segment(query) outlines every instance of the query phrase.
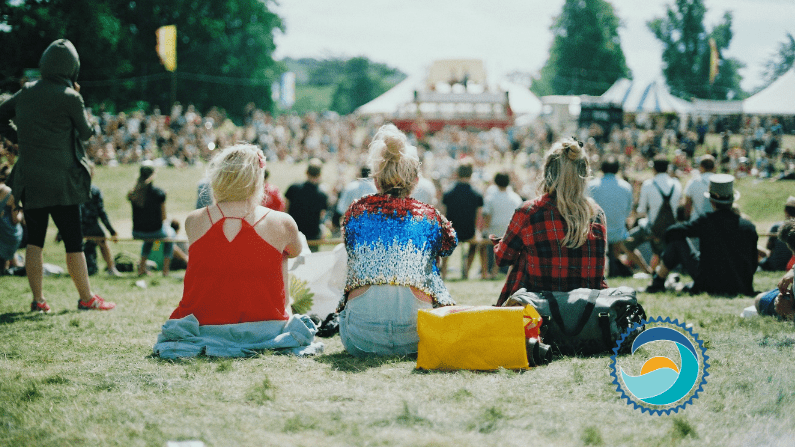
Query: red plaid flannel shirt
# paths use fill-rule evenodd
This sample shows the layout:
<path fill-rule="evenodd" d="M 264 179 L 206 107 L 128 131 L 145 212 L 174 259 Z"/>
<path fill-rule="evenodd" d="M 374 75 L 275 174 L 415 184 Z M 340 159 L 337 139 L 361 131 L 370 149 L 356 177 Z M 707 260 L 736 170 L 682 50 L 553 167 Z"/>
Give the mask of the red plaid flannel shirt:
<path fill-rule="evenodd" d="M 566 234 L 567 225 L 556 206 L 554 198 L 547 194 L 526 202 L 516 210 L 503 238 L 494 248 L 496 261 L 500 266 L 513 265 L 497 303 L 499 306 L 516 291 L 523 287 L 532 292 L 549 291 L 569 291 L 579 288 L 601 289 L 608 288 L 604 277 L 606 246 L 606 228 L 603 222 L 601 210 L 595 222 L 591 223 L 591 231 L 584 245 L 577 248 L 569 248 L 561 244 Z"/>

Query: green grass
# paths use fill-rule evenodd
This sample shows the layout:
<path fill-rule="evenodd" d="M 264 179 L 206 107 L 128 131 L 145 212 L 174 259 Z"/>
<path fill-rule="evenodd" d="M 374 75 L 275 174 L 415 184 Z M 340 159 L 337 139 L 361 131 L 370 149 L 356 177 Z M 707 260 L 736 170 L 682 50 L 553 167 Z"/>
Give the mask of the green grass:
<path fill-rule="evenodd" d="M 711 366 L 707 386 L 692 405 L 672 416 L 650 416 L 628 406 L 611 384 L 608 356 L 556 358 L 551 364 L 524 372 L 417 372 L 414 359 L 402 357 L 356 359 L 346 354 L 338 338 L 324 339 L 326 353 L 312 358 L 296 358 L 265 353 L 249 359 L 196 359 L 172 362 L 151 357 L 151 350 L 161 326 L 180 300 L 183 285 L 179 278 L 147 277 L 145 290 L 136 286 L 132 274 L 116 280 L 99 274 L 92 278 L 93 289 L 119 305 L 110 313 L 76 311 L 76 294 L 69 278 L 44 278 L 44 291 L 54 311 L 47 316 L 25 312 L 31 295 L 25 278 L 0 277 L 0 446 L 121 445 L 163 446 L 168 440 L 200 440 L 209 446 L 243 445 L 350 446 L 393 445 L 418 446 L 584 445 L 789 445 L 795 432 L 795 363 L 792 359 L 795 342 L 792 326 L 769 318 L 741 319 L 738 313 L 753 300 L 667 294 L 638 295 L 649 316 L 667 316 L 689 322 L 708 346 Z M 102 188 L 112 220 L 124 235 L 129 222 L 129 205 L 123 197 L 138 173 L 134 167 L 99 168 L 95 181 Z M 169 215 L 183 216 L 192 209 L 201 168 L 160 169 L 156 183 L 167 191 Z M 754 219 L 775 220 L 786 183 L 740 181 L 742 209 Z M 460 304 L 491 305 L 497 300 L 503 281 L 451 280 L 447 286 Z M 271 165 L 274 181 L 281 189 L 303 176 L 304 166 Z M 63 248 L 49 241 L 45 249 L 46 260 L 63 266 Z M 761 273 L 755 279 L 756 290 L 772 289 L 779 278 L 777 274 Z M 609 285 L 643 286 L 645 280 L 608 280 Z M 137 252 L 137 242 L 111 247 Z M 337 169 L 326 167 L 326 181 L 332 184 Z M 454 253 L 451 266 L 457 266 L 460 256 Z"/>
<path fill-rule="evenodd" d="M 29 294 L 25 278 L 0 278 L 0 381 L 0 445 L 164 445 L 167 440 L 201 440 L 208 445 L 435 445 L 644 445 L 667 446 L 672 441 L 686 445 L 757 445 L 784 444 L 795 432 L 795 363 L 791 362 L 795 340 L 791 326 L 768 318 L 741 319 L 739 311 L 752 303 L 750 298 L 722 299 L 705 296 L 638 295 L 649 315 L 665 315 L 695 324 L 695 331 L 708 345 L 711 367 L 705 390 L 693 404 L 674 416 L 649 416 L 627 406 L 609 381 L 609 356 L 557 358 L 549 365 L 524 372 L 475 373 L 469 372 L 422 373 L 414 370 L 415 360 L 402 357 L 355 359 L 344 352 L 338 337 L 325 339 L 326 353 L 313 358 L 296 358 L 265 353 L 249 359 L 196 359 L 172 362 L 150 356 L 159 329 L 181 297 L 182 285 L 178 279 L 148 279 L 149 288 L 136 288 L 134 276 L 118 279 L 94 276 L 94 287 L 119 304 L 112 313 L 76 312 L 74 292 L 68 278 L 45 278 L 45 289 L 54 313 L 47 315 L 24 313 Z M 494 303 L 502 285 L 500 281 L 449 281 L 450 292 L 463 304 L 486 305 Z M 758 289 L 771 288 L 777 280 L 774 274 L 759 274 L 755 282 Z M 627 280 L 627 285 L 642 286 L 643 280 Z"/>

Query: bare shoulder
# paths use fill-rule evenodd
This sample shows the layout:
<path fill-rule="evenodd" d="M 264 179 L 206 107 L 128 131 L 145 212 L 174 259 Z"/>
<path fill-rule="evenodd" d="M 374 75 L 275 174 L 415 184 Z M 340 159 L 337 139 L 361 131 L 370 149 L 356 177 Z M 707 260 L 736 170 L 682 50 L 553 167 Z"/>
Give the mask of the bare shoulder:
<path fill-rule="evenodd" d="M 293 218 L 287 213 L 274 210 L 270 210 L 266 219 L 263 220 L 270 223 L 271 227 L 278 231 L 288 233 L 295 231 L 297 233 L 297 225 Z"/>
<path fill-rule="evenodd" d="M 189 213 L 185 221 L 185 230 L 189 240 L 189 243 L 193 243 L 209 230 L 212 225 L 207 212 L 206 208 L 200 208 Z"/>

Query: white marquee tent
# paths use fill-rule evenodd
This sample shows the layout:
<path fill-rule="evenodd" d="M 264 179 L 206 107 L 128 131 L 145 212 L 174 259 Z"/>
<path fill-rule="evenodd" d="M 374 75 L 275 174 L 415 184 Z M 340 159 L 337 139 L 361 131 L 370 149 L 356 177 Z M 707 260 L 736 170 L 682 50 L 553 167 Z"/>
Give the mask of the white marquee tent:
<path fill-rule="evenodd" d="M 623 78 L 616 81 L 600 98 L 605 101 L 620 104 L 625 113 L 677 113 L 682 114 L 690 112 L 691 105 L 686 101 L 676 97 L 671 94 L 662 80 L 646 81 L 631 80 Z"/>
<path fill-rule="evenodd" d="M 355 113 L 366 115 L 395 115 L 406 109 L 414 100 L 415 91 L 424 91 L 426 83 L 422 76 L 410 76 L 383 94 L 358 108 Z M 542 105 L 540 99 L 527 88 L 519 84 L 502 82 L 496 90 L 507 91 L 509 104 L 515 116 L 526 118 L 530 117 L 535 118 L 541 113 Z"/>
<path fill-rule="evenodd" d="M 768 87 L 747 99 L 743 103 L 743 112 L 747 114 L 772 115 L 795 115 L 795 68 L 792 68 L 777 79 Z"/>

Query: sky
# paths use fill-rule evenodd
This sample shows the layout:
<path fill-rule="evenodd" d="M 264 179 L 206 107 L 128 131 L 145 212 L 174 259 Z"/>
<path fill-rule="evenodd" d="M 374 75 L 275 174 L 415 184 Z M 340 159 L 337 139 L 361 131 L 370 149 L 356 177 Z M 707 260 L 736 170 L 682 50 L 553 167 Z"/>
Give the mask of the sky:
<path fill-rule="evenodd" d="M 550 29 L 554 17 L 560 13 L 565 0 L 278 0 L 275 10 L 285 23 L 285 33 L 277 33 L 275 57 L 312 57 L 317 58 L 365 56 L 372 61 L 385 63 L 409 74 L 423 74 L 435 59 L 483 59 L 491 82 L 513 71 L 528 72 L 537 75 L 547 59 L 552 40 Z M 795 35 L 795 0 L 705 0 L 707 11 L 704 23 L 708 31 L 720 22 L 726 10 L 733 13 L 731 45 L 722 56 L 736 58 L 747 65 L 739 72 L 743 77 L 742 88 L 750 92 L 763 85 L 763 64 L 774 55 L 788 33 Z M 609 0 L 622 23 L 619 33 L 624 54 L 635 79 L 648 80 L 662 77 L 661 44 L 648 29 L 645 22 L 665 15 L 666 5 L 673 5 L 675 0 Z"/>

